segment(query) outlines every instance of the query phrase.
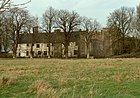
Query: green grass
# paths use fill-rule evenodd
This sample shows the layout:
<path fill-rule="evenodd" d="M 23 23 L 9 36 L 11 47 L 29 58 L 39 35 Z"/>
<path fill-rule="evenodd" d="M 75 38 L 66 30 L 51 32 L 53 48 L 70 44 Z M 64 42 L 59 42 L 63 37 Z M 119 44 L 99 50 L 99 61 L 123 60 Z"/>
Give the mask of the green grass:
<path fill-rule="evenodd" d="M 90 60 L 84 59 L 70 59 L 66 60 L 60 59 L 6 59 L 0 59 L 0 98 L 139 98 L 140 96 L 140 59 L 136 58 L 131 58 L 133 59 L 88 59 Z"/>

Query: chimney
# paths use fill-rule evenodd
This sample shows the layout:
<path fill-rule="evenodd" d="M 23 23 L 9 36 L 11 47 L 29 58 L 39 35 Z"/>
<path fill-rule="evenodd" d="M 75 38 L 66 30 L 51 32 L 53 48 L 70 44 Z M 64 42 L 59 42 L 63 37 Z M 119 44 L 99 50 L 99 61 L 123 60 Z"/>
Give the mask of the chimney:
<path fill-rule="evenodd" d="M 33 33 L 38 33 L 38 26 L 34 26 L 36 27 L 33 27 Z"/>

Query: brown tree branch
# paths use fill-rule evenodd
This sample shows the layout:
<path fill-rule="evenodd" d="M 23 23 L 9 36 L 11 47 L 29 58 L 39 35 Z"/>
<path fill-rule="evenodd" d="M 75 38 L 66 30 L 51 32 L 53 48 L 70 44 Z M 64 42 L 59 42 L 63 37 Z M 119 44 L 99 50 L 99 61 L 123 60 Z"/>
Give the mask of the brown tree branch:
<path fill-rule="evenodd" d="M 31 2 L 31 0 L 28 1 L 23 3 L 17 4 L 13 4 L 12 0 L 0 0 L 0 12 L 4 12 L 6 10 L 11 8 L 12 7 L 22 6 L 27 4 Z"/>

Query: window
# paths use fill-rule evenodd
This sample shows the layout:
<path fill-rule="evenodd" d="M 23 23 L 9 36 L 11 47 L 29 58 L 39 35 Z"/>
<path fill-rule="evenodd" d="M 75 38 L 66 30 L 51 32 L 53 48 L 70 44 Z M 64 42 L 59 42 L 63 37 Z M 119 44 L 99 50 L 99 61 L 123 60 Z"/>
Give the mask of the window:
<path fill-rule="evenodd" d="M 38 44 L 37 43 L 36 48 L 40 48 L 40 45 Z"/>
<path fill-rule="evenodd" d="M 78 42 L 75 42 L 75 46 L 78 46 Z"/>
<path fill-rule="evenodd" d="M 47 51 L 44 51 L 44 55 L 47 55 Z"/>
<path fill-rule="evenodd" d="M 31 45 L 34 46 L 34 44 Z"/>
<path fill-rule="evenodd" d="M 49 47 L 49 44 L 47 44 L 47 47 Z"/>
<path fill-rule="evenodd" d="M 26 56 L 29 56 L 29 51 L 26 51 Z"/>
<path fill-rule="evenodd" d="M 78 54 L 78 50 L 74 50 L 74 55 L 77 55 Z"/>
<path fill-rule="evenodd" d="M 41 55 L 41 51 L 38 51 L 38 55 Z"/>
<path fill-rule="evenodd" d="M 29 46 L 29 44 L 26 45 Z"/>
<path fill-rule="evenodd" d="M 19 58 L 21 55 L 19 51 L 19 53 Z"/>
<path fill-rule="evenodd" d="M 51 55 L 53 55 L 53 51 L 51 51 Z"/>

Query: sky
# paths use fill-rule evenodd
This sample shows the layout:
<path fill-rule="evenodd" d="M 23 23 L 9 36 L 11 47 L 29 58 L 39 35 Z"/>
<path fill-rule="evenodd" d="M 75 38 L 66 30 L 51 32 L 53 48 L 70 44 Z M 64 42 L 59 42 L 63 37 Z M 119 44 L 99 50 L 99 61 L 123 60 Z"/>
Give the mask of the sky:
<path fill-rule="evenodd" d="M 72 11 L 74 10 L 75 11 L 81 15 L 79 16 L 84 16 L 95 19 L 104 27 L 105 27 L 107 22 L 107 18 L 111 12 L 112 12 L 117 9 L 121 8 L 122 6 L 131 7 L 135 8 L 136 10 L 136 5 L 137 7 L 140 3 L 140 0 L 31 0 L 31 2 L 25 6 L 28 7 L 25 9 L 28 9 L 32 15 L 37 16 L 40 18 L 41 18 L 43 13 L 44 13 L 46 9 L 50 7 L 50 6 L 56 9 L 66 9 Z M 20 3 L 25 2 L 29 0 L 22 0 L 14 0 L 13 0 L 15 4 L 16 3 Z"/>

